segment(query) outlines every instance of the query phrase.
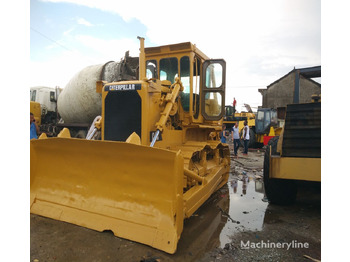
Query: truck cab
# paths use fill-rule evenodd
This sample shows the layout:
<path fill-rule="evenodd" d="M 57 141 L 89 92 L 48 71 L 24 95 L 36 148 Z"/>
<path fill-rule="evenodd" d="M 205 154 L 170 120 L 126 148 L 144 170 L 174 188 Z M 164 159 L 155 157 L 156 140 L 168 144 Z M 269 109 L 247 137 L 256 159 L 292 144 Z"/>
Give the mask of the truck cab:
<path fill-rule="evenodd" d="M 41 119 L 43 123 L 48 123 L 52 122 L 52 119 L 56 117 L 57 105 L 57 100 L 59 93 L 59 89 L 57 88 L 48 87 L 42 86 L 39 86 L 35 87 L 31 87 L 30 90 L 30 101 L 35 102 L 40 104 L 41 110 Z"/>

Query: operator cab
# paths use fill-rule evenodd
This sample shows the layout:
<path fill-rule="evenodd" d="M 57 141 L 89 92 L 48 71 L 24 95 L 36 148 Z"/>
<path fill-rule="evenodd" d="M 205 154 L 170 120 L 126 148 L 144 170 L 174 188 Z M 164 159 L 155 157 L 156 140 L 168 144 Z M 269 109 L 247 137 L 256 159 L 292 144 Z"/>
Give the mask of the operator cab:
<path fill-rule="evenodd" d="M 224 116 L 225 110 L 225 74 L 226 64 L 223 59 L 210 59 L 195 46 L 189 42 L 157 47 L 151 47 L 145 48 L 145 62 L 146 78 L 151 79 L 167 80 L 174 84 L 176 76 L 180 78 L 184 88 L 180 95 L 181 104 L 184 112 L 190 120 L 189 122 L 202 122 L 203 120 L 214 121 L 218 121 Z"/>
<path fill-rule="evenodd" d="M 255 120 L 255 130 L 257 134 L 268 134 L 271 126 L 277 126 L 277 112 L 275 109 L 267 108 L 259 108 L 257 114 L 257 116 Z"/>
<path fill-rule="evenodd" d="M 225 113 L 224 120 L 229 121 L 233 121 L 234 119 L 234 113 L 233 106 L 228 105 L 226 106 L 225 107 Z"/>

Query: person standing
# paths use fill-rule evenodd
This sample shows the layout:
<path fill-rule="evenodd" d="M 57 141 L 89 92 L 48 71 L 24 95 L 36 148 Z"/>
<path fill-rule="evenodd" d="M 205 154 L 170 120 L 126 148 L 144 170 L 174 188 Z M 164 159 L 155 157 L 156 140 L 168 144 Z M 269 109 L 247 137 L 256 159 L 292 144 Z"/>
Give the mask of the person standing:
<path fill-rule="evenodd" d="M 234 96 L 233 105 L 233 111 L 234 115 L 236 111 L 236 103 L 237 103 L 235 98 Z"/>
<path fill-rule="evenodd" d="M 30 113 L 30 139 L 37 139 L 38 137 L 39 132 L 39 128 L 36 123 L 35 121 L 34 114 L 32 113 Z"/>
<path fill-rule="evenodd" d="M 226 127 L 224 124 L 222 127 L 222 132 L 220 134 L 220 140 L 222 143 L 226 143 Z"/>
<path fill-rule="evenodd" d="M 237 156 L 237 152 L 239 147 L 240 141 L 239 133 L 238 122 L 236 122 L 234 126 L 232 128 L 232 134 L 234 150 L 234 155 Z"/>
<path fill-rule="evenodd" d="M 244 123 L 243 133 L 244 145 L 244 153 L 242 154 L 247 155 L 248 153 L 248 148 L 250 136 L 249 135 L 249 128 L 247 120 L 245 120 Z"/>

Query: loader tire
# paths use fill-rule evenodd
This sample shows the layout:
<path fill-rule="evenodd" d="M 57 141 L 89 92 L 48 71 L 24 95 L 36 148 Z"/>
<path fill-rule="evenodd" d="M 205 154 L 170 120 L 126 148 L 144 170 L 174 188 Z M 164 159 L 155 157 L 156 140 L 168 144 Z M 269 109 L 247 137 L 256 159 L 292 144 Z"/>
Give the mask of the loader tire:
<path fill-rule="evenodd" d="M 265 193 L 268 199 L 271 204 L 284 205 L 289 205 L 295 202 L 297 192 L 297 188 L 296 184 L 294 180 L 280 179 L 271 179 L 269 176 L 269 170 L 270 166 L 269 166 L 270 144 L 271 146 L 271 155 L 279 155 L 277 152 L 277 144 L 279 137 L 277 136 L 270 140 L 267 146 L 264 157 L 264 168 L 263 172 Z"/>
<path fill-rule="evenodd" d="M 249 142 L 249 146 L 247 147 L 251 148 L 255 148 L 255 143 L 256 145 L 255 140 L 255 133 L 253 129 L 250 129 L 249 132 L 250 139 Z"/>

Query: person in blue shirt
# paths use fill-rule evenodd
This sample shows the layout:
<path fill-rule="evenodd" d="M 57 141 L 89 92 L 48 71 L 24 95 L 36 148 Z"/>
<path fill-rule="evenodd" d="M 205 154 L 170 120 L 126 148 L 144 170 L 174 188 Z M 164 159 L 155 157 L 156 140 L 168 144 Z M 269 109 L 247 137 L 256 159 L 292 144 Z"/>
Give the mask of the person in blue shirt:
<path fill-rule="evenodd" d="M 226 143 L 226 132 L 225 134 L 226 130 L 226 126 L 224 125 L 223 124 L 222 131 L 220 134 L 220 140 L 222 143 Z"/>
<path fill-rule="evenodd" d="M 39 130 L 39 129 L 36 123 L 35 122 L 34 114 L 32 113 L 30 113 L 30 139 L 36 139 L 38 138 Z"/>

